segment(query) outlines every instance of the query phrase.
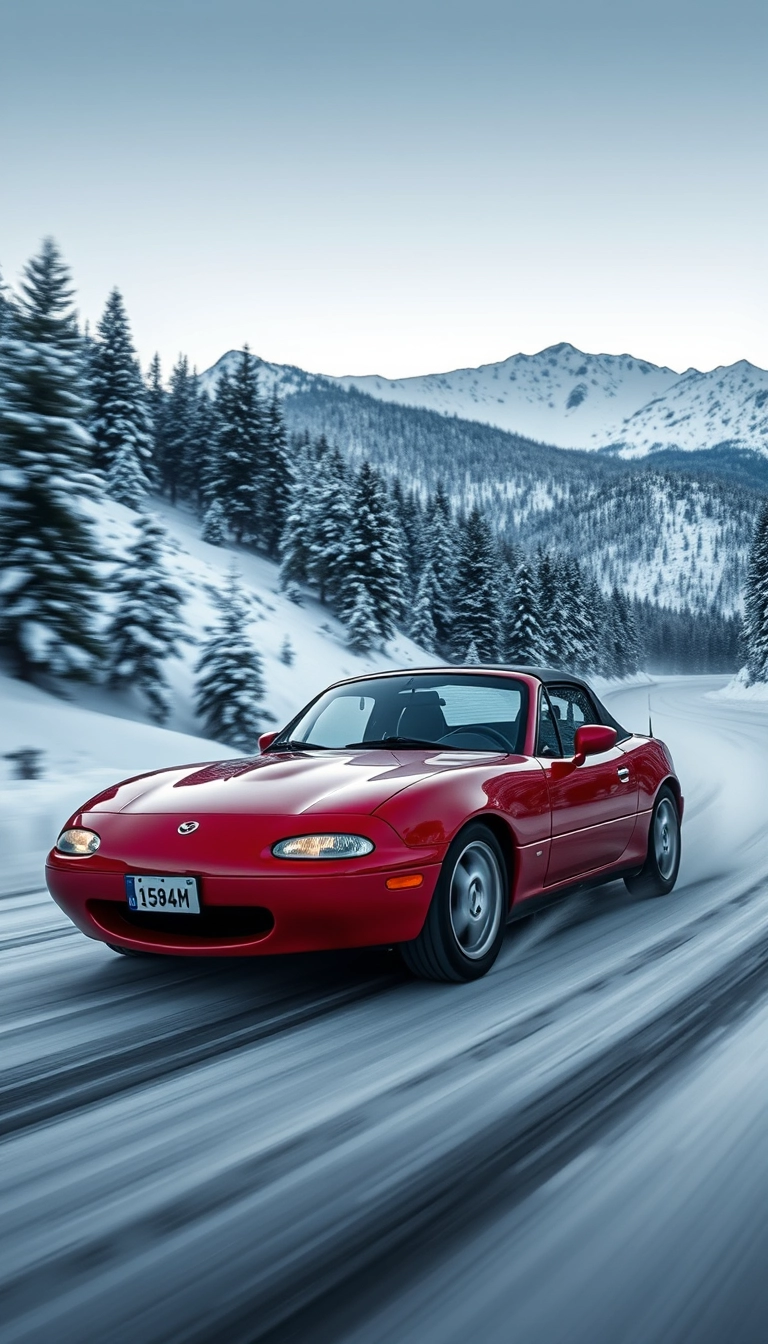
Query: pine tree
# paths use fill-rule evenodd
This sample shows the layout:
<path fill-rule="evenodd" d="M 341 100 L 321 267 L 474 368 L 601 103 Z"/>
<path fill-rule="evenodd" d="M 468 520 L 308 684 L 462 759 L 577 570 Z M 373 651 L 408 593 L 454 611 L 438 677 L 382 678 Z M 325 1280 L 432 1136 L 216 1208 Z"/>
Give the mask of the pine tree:
<path fill-rule="evenodd" d="M 475 644 L 480 660 L 485 663 L 493 663 L 498 659 L 500 638 L 500 598 L 497 579 L 498 555 L 489 526 L 476 505 L 463 526 L 458 555 L 456 585 L 453 602 L 453 646 L 458 657 L 463 659 L 471 643 Z"/>
<path fill-rule="evenodd" d="M 411 638 L 429 653 L 436 652 L 437 634 L 432 612 L 435 604 L 435 580 L 433 564 L 429 561 L 422 572 L 415 597 L 410 627 Z"/>
<path fill-rule="evenodd" d="M 347 618 L 350 648 L 356 653 L 367 653 L 379 642 L 380 632 L 373 601 L 367 590 L 361 586 L 356 590 L 354 602 Z"/>
<path fill-rule="evenodd" d="M 465 666 L 478 666 L 482 664 L 482 660 L 479 653 L 475 639 L 471 639 L 470 643 L 464 658 L 462 661 Z"/>
<path fill-rule="evenodd" d="M 352 501 L 346 464 L 338 450 L 331 450 L 322 438 L 314 448 L 315 474 L 307 531 L 309 551 L 307 570 L 309 580 L 317 586 L 321 602 L 329 601 L 339 611 L 344 611 L 348 556 L 352 533 Z"/>
<path fill-rule="evenodd" d="M 208 507 L 214 494 L 211 487 L 218 473 L 217 444 L 219 425 L 216 403 L 193 375 L 193 398 L 190 413 L 190 429 L 187 447 L 187 468 L 190 480 L 190 493 L 198 509 L 202 511 Z"/>
<path fill-rule="evenodd" d="M 516 573 L 507 612 L 506 656 L 511 663 L 535 666 L 540 656 L 541 637 L 536 588 L 530 565 L 524 561 L 519 567 Z"/>
<path fill-rule="evenodd" d="M 0 342 L 0 641 L 18 676 L 30 679 L 35 675 L 90 676 L 101 649 L 93 624 L 100 589 L 99 564 L 104 558 L 94 539 L 87 501 L 97 496 L 98 483 L 91 471 L 91 441 L 86 430 L 80 340 L 73 315 L 70 276 L 53 241 L 46 240 L 39 255 L 26 266 L 20 298 Z"/>
<path fill-rule="evenodd" d="M 456 581 L 456 562 L 457 536 L 447 493 L 440 482 L 426 513 L 423 552 L 425 562 L 431 562 L 434 578 L 434 594 L 432 615 L 436 631 L 437 649 L 445 654 L 449 653 L 452 643 L 452 627 L 453 621 L 452 598 Z"/>
<path fill-rule="evenodd" d="M 153 515 L 141 515 L 137 523 L 138 535 L 112 580 L 111 585 L 119 598 L 106 636 L 109 653 L 108 682 L 115 689 L 135 688 L 148 699 L 151 716 L 159 723 L 165 720 L 169 710 L 168 688 L 164 669 L 167 658 L 178 655 L 186 633 L 181 613 L 183 598 L 181 590 L 168 573 L 164 561 L 165 532 L 159 521 Z"/>
<path fill-rule="evenodd" d="M 144 384 L 132 341 L 129 324 L 120 291 L 112 289 L 90 350 L 90 395 L 92 407 L 91 429 L 95 444 L 95 464 L 105 473 L 109 492 L 123 504 L 136 508 L 149 488 L 152 472 L 151 427 Z"/>
<path fill-rule="evenodd" d="M 290 489 L 285 522 L 280 542 L 280 583 L 294 602 L 300 600 L 299 584 L 308 582 L 311 556 L 313 511 L 312 506 L 312 494 L 315 481 L 315 460 L 309 440 L 305 438 L 295 440 L 292 467 L 292 483 Z"/>
<path fill-rule="evenodd" d="M 403 592 L 405 575 L 398 530 L 381 476 L 365 461 L 357 475 L 353 492 L 348 544 L 344 560 L 342 614 L 349 622 L 354 611 L 368 608 L 368 604 L 360 604 L 359 595 L 363 590 L 370 600 L 370 611 L 379 637 L 383 640 L 390 638 L 403 613 Z"/>
<path fill-rule="evenodd" d="M 287 666 L 292 666 L 295 660 L 295 651 L 288 635 L 286 635 L 282 643 L 279 655 L 281 661 Z"/>
<path fill-rule="evenodd" d="M 619 678 L 623 678 L 633 674 L 639 669 L 641 658 L 640 642 L 633 610 L 628 598 L 615 586 L 607 603 L 607 613 L 603 643 L 605 666 L 605 675 Z"/>
<path fill-rule="evenodd" d="M 168 395 L 163 384 L 160 357 L 156 352 L 149 366 L 146 387 L 146 401 L 150 433 L 150 445 L 154 474 L 165 489 L 166 478 Z"/>
<path fill-rule="evenodd" d="M 537 603 L 540 615 L 540 656 L 543 664 L 550 665 L 557 664 L 560 660 L 560 646 L 558 624 L 558 614 L 556 607 L 557 580 L 555 567 L 549 555 L 545 552 L 539 550 L 537 568 Z"/>
<path fill-rule="evenodd" d="M 190 374 L 186 356 L 181 356 L 172 371 L 169 392 L 164 404 L 163 425 L 163 452 L 160 462 L 161 481 L 164 490 L 169 494 L 172 504 L 176 504 L 178 495 L 188 495 L 190 482 L 187 474 L 194 431 L 194 422 L 196 391 L 193 378 Z"/>
<path fill-rule="evenodd" d="M 106 473 L 106 490 L 112 498 L 132 509 L 138 509 L 148 490 L 148 481 L 138 456 L 132 444 L 126 441 L 119 445 Z"/>
<path fill-rule="evenodd" d="M 262 511 L 262 495 L 268 447 L 264 407 L 259 392 L 255 362 L 246 346 L 239 355 L 233 373 L 223 372 L 219 380 L 217 394 L 217 409 L 219 424 L 216 444 L 215 477 L 208 486 L 208 495 L 222 503 L 231 530 L 237 541 L 257 539 Z"/>
<path fill-rule="evenodd" d="M 204 517 L 201 535 L 202 539 L 212 545 L 221 546 L 225 544 L 227 535 L 226 522 L 223 505 L 215 498 L 206 511 Z"/>
<path fill-rule="evenodd" d="M 280 543 L 288 512 L 291 496 L 292 474 L 288 458 L 287 438 L 280 400 L 275 392 L 270 402 L 267 413 L 265 455 L 259 512 L 259 544 L 269 557 L 274 559 L 279 555 Z"/>
<path fill-rule="evenodd" d="M 260 704 L 264 694 L 261 657 L 247 635 L 249 612 L 236 572 L 230 571 L 226 587 L 215 596 L 219 619 L 208 631 L 196 668 L 196 709 L 209 735 L 246 753 L 255 753 L 264 721 L 272 717 Z"/>
<path fill-rule="evenodd" d="M 746 655 L 747 671 L 749 682 L 768 681 L 768 503 L 761 509 L 755 529 L 749 560 L 745 592 L 742 639 Z"/>

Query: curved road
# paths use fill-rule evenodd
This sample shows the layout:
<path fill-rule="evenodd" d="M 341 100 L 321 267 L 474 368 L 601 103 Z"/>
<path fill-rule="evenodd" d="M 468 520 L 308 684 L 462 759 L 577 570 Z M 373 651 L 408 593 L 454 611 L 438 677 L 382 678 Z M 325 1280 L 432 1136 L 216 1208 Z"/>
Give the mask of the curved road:
<path fill-rule="evenodd" d="M 768 1223 L 763 1212 L 768 1193 L 768 706 L 732 704 L 709 695 L 723 681 L 698 678 L 663 681 L 652 688 L 654 728 L 672 747 L 687 799 L 681 881 L 665 901 L 636 901 L 618 883 L 578 893 L 550 912 L 511 929 L 497 966 L 483 982 L 460 988 L 409 982 L 386 953 L 195 965 L 120 959 L 71 930 L 43 892 L 0 899 L 0 1154 L 0 1333 L 4 1342 L 243 1341 L 462 1341 L 763 1341 L 768 1333 Z M 647 721 L 646 689 L 611 696 L 617 717 L 642 730 Z"/>

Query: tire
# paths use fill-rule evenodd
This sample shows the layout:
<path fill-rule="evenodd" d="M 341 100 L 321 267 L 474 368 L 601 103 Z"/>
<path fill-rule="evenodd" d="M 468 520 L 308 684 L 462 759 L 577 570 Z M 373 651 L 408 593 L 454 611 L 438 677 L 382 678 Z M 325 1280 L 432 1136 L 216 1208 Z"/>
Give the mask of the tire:
<path fill-rule="evenodd" d="M 401 958 L 412 974 L 422 979 L 459 983 L 477 979 L 486 974 L 496 960 L 503 941 L 508 911 L 508 875 L 502 850 L 492 831 L 482 823 L 470 823 L 453 841 L 446 856 L 422 931 L 415 940 L 400 945 Z"/>
<path fill-rule="evenodd" d="M 142 950 L 127 948 L 111 944 L 106 944 L 114 953 L 129 957 L 151 957 L 155 955 L 154 953 L 142 951 Z"/>
<path fill-rule="evenodd" d="M 670 788 L 663 785 L 658 794 L 653 809 L 649 831 L 648 850 L 644 866 L 639 872 L 625 877 L 625 885 L 631 894 L 643 897 L 657 897 L 669 894 L 675 885 L 678 875 L 681 853 L 681 838 L 679 814 L 676 801 Z"/>

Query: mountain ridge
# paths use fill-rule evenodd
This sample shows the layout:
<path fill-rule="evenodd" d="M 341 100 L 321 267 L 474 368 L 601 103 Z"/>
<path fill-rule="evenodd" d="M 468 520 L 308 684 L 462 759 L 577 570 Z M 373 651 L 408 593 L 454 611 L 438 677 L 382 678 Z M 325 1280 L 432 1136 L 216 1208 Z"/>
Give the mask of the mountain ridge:
<path fill-rule="evenodd" d="M 565 341 L 530 355 L 519 353 L 496 363 L 396 380 L 374 375 L 329 376 L 256 358 L 268 390 L 276 389 L 284 398 L 308 391 L 354 390 L 379 400 L 490 425 L 526 439 L 563 449 L 610 453 L 637 459 L 662 451 L 687 452 L 727 447 L 768 456 L 768 372 L 744 359 L 703 372 L 692 367 L 681 373 L 631 355 L 589 354 Z M 222 369 L 230 366 L 237 353 L 231 350 L 200 377 L 203 385 L 211 388 Z"/>

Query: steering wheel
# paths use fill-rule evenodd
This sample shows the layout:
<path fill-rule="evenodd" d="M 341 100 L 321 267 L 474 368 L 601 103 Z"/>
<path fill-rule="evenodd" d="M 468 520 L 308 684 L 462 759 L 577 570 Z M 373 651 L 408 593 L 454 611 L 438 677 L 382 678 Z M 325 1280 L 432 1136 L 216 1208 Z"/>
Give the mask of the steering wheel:
<path fill-rule="evenodd" d="M 505 754 L 510 754 L 511 750 L 509 744 L 499 731 L 484 725 L 477 725 L 477 727 L 471 727 L 459 728 L 440 738 L 440 745 L 448 745 L 450 739 L 480 735 L 484 736 L 500 747 L 501 751 Z"/>

